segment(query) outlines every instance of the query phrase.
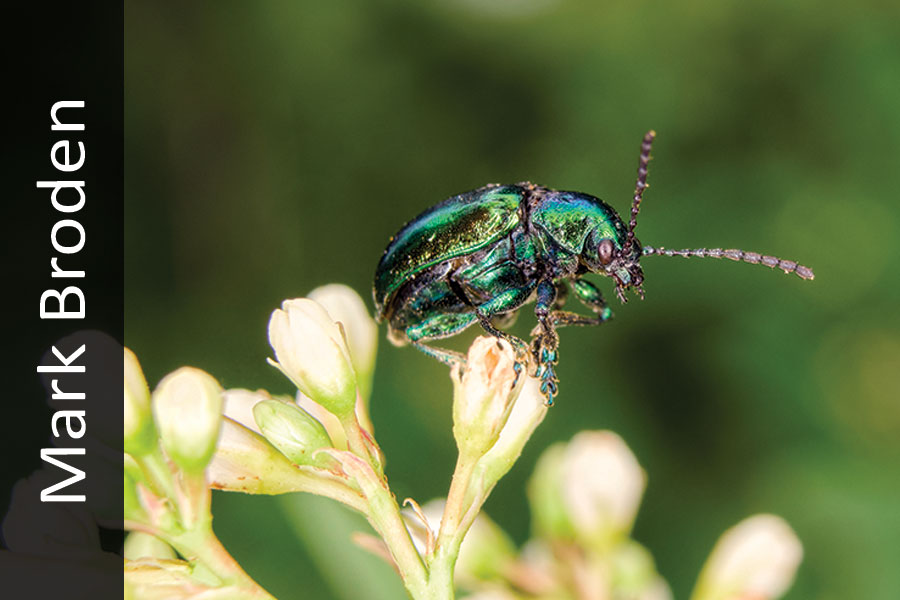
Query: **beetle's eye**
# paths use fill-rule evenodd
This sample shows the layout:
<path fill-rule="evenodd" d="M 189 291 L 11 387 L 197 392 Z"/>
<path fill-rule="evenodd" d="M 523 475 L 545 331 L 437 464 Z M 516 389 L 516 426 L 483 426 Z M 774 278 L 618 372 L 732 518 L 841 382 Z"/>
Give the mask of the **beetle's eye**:
<path fill-rule="evenodd" d="M 613 257 L 614 247 L 613 242 L 609 239 L 605 239 L 598 245 L 598 256 L 599 262 L 603 265 L 609 264 Z"/>

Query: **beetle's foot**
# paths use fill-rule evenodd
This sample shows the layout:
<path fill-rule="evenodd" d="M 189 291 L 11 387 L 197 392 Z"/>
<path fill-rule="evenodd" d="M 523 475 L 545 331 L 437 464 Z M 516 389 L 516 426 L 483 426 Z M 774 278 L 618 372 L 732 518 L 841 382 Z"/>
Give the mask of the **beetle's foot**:
<path fill-rule="evenodd" d="M 516 360 L 513 365 L 513 368 L 515 375 L 513 382 L 512 387 L 515 388 L 519 381 L 520 377 L 525 369 L 522 362 Z"/>
<path fill-rule="evenodd" d="M 554 338 L 545 336 L 538 336 L 533 340 L 531 349 L 534 360 L 537 366 L 536 371 L 534 376 L 541 380 L 540 387 L 541 392 L 545 397 L 545 405 L 551 406 L 558 391 L 558 378 L 555 372 L 555 366 L 558 361 L 558 357 L 557 346 Z"/>
<path fill-rule="evenodd" d="M 544 404 L 549 407 L 554 404 L 554 399 L 558 391 L 557 381 L 555 377 L 542 381 L 540 389 L 545 398 Z"/>

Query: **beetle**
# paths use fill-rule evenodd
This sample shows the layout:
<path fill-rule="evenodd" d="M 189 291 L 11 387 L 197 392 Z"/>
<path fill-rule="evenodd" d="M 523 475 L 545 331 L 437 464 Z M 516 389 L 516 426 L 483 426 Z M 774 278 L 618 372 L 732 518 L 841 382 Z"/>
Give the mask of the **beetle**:
<path fill-rule="evenodd" d="M 641 245 L 634 233 L 643 194 L 647 187 L 648 164 L 655 131 L 649 131 L 642 140 L 637 179 L 627 225 L 610 205 L 595 197 L 581 192 L 559 191 L 527 182 L 510 185 L 492 184 L 444 200 L 411 220 L 388 243 L 375 272 L 373 291 L 377 322 L 388 322 L 388 339 L 396 345 L 410 344 L 449 365 L 465 363 L 460 353 L 428 345 L 428 341 L 450 337 L 477 323 L 491 335 L 509 342 L 517 352 L 516 372 L 531 353 L 534 375 L 541 379 L 541 390 L 549 406 L 557 394 L 558 328 L 566 326 L 597 326 L 609 320 L 613 315 L 600 290 L 583 276 L 591 272 L 612 278 L 617 296 L 624 303 L 629 288 L 643 299 L 642 256 L 670 256 L 723 258 L 768 266 L 812 280 L 814 271 L 796 262 L 736 249 L 696 249 L 674 250 Z M 531 333 L 531 345 L 501 329 L 514 319 L 519 307 L 534 300 L 537 325 Z M 590 316 L 561 310 L 568 291 L 593 312 Z"/>

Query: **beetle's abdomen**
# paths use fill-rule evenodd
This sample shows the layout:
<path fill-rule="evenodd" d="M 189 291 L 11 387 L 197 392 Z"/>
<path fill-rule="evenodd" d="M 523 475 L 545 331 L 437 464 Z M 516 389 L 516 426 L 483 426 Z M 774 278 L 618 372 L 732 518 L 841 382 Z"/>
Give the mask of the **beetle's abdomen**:
<path fill-rule="evenodd" d="M 489 186 L 453 197 L 431 208 L 414 219 L 393 237 L 383 255 L 376 271 L 373 291 L 378 316 L 383 316 L 385 306 L 402 285 L 420 276 L 428 269 L 446 261 L 476 252 L 509 234 L 519 223 L 519 204 L 524 192 L 520 186 Z"/>

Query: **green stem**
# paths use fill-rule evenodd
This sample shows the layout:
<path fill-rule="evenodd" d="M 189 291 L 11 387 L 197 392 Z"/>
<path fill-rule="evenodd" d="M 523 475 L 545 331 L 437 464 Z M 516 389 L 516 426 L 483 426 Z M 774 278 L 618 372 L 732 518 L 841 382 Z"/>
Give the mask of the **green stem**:
<path fill-rule="evenodd" d="M 256 599 L 275 599 L 267 592 L 246 573 L 237 562 L 227 551 L 207 524 L 176 536 L 169 536 L 164 533 L 160 536 L 177 550 L 183 556 L 191 562 L 199 563 L 220 580 L 224 586 L 232 586 L 239 589 L 241 597 Z"/>
<path fill-rule="evenodd" d="M 429 599 L 453 600 L 454 596 L 453 573 L 461 544 L 471 523 L 472 518 L 466 518 L 468 513 L 478 511 L 469 511 L 472 507 L 469 497 L 471 478 L 478 459 L 460 453 L 454 472 L 437 539 L 434 556 L 430 564 L 429 579 Z"/>
<path fill-rule="evenodd" d="M 378 532 L 387 546 L 409 593 L 415 600 L 425 600 L 433 597 L 428 595 L 428 576 L 424 563 L 415 547 L 406 525 L 401 516 L 400 509 L 393 495 L 382 481 L 372 477 L 372 479 L 358 478 L 367 500 L 368 506 L 367 516 L 374 529 Z"/>
<path fill-rule="evenodd" d="M 341 424 L 346 436 L 349 450 L 354 454 L 364 459 L 378 475 L 383 477 L 383 469 L 381 457 L 377 456 L 380 450 L 367 432 L 364 432 L 361 427 L 355 411 L 342 419 Z M 370 442 L 365 441 L 368 438 Z"/>
<path fill-rule="evenodd" d="M 146 475 L 151 485 L 151 489 L 161 496 L 172 498 L 175 492 L 174 480 L 173 475 L 167 460 L 158 446 L 150 453 L 140 457 L 134 457 Z"/>

